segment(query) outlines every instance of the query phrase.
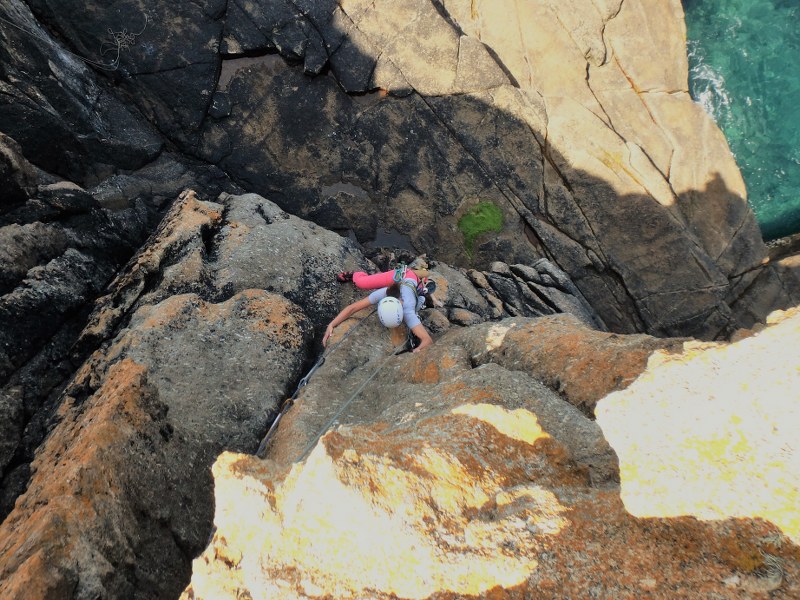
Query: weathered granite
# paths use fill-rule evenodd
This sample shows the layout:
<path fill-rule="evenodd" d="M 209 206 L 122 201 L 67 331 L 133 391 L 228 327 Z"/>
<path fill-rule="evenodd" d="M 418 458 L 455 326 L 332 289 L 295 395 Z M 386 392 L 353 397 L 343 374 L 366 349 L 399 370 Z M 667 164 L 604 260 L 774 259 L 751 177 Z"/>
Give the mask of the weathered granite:
<path fill-rule="evenodd" d="M 33 577 L 44 590 L 66 588 L 113 597 L 165 595 L 187 577 L 188 559 L 199 550 L 210 525 L 211 496 L 207 470 L 220 450 L 253 451 L 309 360 L 318 334 L 343 305 L 365 292 L 337 283 L 333 275 L 337 270 L 375 269 L 348 239 L 290 215 L 260 195 L 222 193 L 212 203 L 187 190 L 168 210 L 154 234 L 101 295 L 79 334 L 66 326 L 3 388 L 4 442 L 0 447 L 6 477 L 1 501 L 10 514 L 2 527 L 7 544 L 0 547 L 0 568 L 9 594 Z M 426 323 L 445 320 L 433 334 L 449 329 L 452 341 L 435 350 L 447 354 L 441 361 L 431 355 L 413 364 L 411 379 L 428 388 L 431 363 L 455 375 L 460 369 L 448 356 L 465 352 L 473 339 L 483 339 L 484 329 L 463 327 L 508 315 L 502 307 L 515 298 L 474 286 L 465 272 L 441 262 L 414 261 L 415 268 L 426 267 L 437 284 L 437 308 L 422 310 Z M 483 370 L 474 382 L 466 363 L 464 375 L 472 388 L 492 381 L 499 396 L 513 398 L 521 406 L 536 405 L 544 423 L 571 423 L 562 440 L 596 483 L 616 478 L 616 461 L 591 421 L 527 373 Z M 352 341 L 356 345 L 326 361 L 330 366 L 304 394 L 320 393 L 319 410 L 322 415 L 345 390 L 336 379 L 336 371 L 363 373 L 364 365 L 387 340 L 374 317 Z M 53 492 L 50 483 L 81 463 L 90 471 L 110 469 L 110 479 L 94 482 L 88 492 L 64 475 L 65 494 L 85 498 L 91 508 L 73 518 L 71 501 L 48 510 L 34 507 Z M 498 263 L 493 267 L 519 286 L 540 285 L 547 290 L 565 277 L 551 264 L 525 268 Z M 124 438 L 107 432 L 108 428 L 124 428 L 126 436 L 146 440 L 161 468 L 150 464 L 148 477 L 138 477 L 139 464 L 128 469 Z M 50 537 L 50 525 L 36 545 L 20 546 L 16 541 L 30 533 L 35 522 L 64 522 L 63 544 Z M 151 417 L 121 422 L 111 396 L 127 398 L 122 414 L 145 412 Z M 121 520 L 112 536 L 103 535 L 105 519 Z M 89 211 L 103 211 L 86 192 L 79 192 Z M 50 564 L 23 567 L 33 556 L 49 556 Z M 443 393 L 457 402 L 459 386 L 450 391 L 432 387 L 426 393 Z M 103 455 L 86 457 L 80 447 L 105 447 Z M 34 385 L 34 375 L 52 365 L 49 379 Z M 57 382 L 82 361 L 64 390 Z M 156 561 L 162 550 L 172 559 L 172 570 Z M 126 491 L 107 500 L 106 483 Z M 142 533 L 130 521 L 132 512 L 144 524 Z M 404 367 L 393 370 L 393 378 L 403 377 Z M 102 554 L 102 569 L 90 560 Z M 191 515 L 184 495 L 192 494 Z M 61 269 L 65 275 L 78 273 L 78 269 Z M 564 309 L 580 305 L 578 297 Z M 123 565 L 134 564 L 133 576 Z M 473 271 L 473 279 L 487 276 Z"/>
<path fill-rule="evenodd" d="M 800 543 L 800 514 L 797 509 L 800 498 L 800 462 L 795 433 L 800 422 L 797 392 L 800 387 L 800 308 L 773 316 L 771 325 L 732 344 L 689 347 L 685 353 L 651 357 L 646 374 L 626 389 L 609 395 L 597 403 L 596 414 L 605 436 L 620 455 L 621 498 L 630 514 L 639 517 L 669 517 L 688 514 L 704 520 L 719 519 L 734 515 L 763 518 L 779 527 L 794 544 Z"/>
<path fill-rule="evenodd" d="M 14 499 L 26 486 L 28 466 L 47 431 L 47 423 L 57 406 L 59 392 L 93 348 L 90 344 L 75 345 L 93 303 L 116 273 L 147 238 L 162 215 L 164 207 L 185 184 L 202 184 L 211 192 L 236 189 L 218 168 L 166 154 L 143 169 L 115 177 L 89 190 L 32 167 L 18 152 L 19 147 L 8 143 L 14 154 L 15 173 L 27 183 L 16 188 L 25 193 L 14 205 L 0 207 L 0 402 L 6 407 L 9 418 L 0 421 L 0 433 L 4 440 L 0 458 L 0 515 L 6 515 L 13 506 Z"/>
<path fill-rule="evenodd" d="M 752 427 L 732 417 L 758 412 L 759 391 L 738 389 L 735 401 L 701 421 L 684 416 L 701 402 L 713 406 L 722 381 L 711 378 L 683 410 L 674 410 L 675 369 L 695 363 L 702 378 L 713 360 L 723 381 L 729 368 L 744 382 L 758 368 L 753 360 L 797 340 L 793 328 L 780 325 L 729 347 L 615 335 L 587 330 L 571 318 L 515 319 L 448 332 L 423 354 L 386 357 L 392 343 L 365 323 L 332 352 L 283 419 L 266 459 L 226 452 L 215 462 L 216 530 L 208 549 L 194 562 L 192 580 L 181 598 L 351 598 L 635 597 L 791 598 L 799 592 L 800 550 L 797 537 L 796 476 L 789 438 L 797 424 L 796 411 L 761 416 L 766 426 Z M 615 484 L 616 456 L 593 422 L 531 376 L 546 350 L 527 352 L 541 337 L 556 338 L 569 328 L 574 341 L 596 348 L 596 369 L 620 373 L 600 383 L 585 369 L 562 357 L 563 377 L 588 395 L 602 396 L 621 385 L 629 387 L 600 399 L 604 428 L 626 453 L 621 488 Z M 709 461 L 696 479 L 670 460 L 682 445 L 670 442 L 682 425 L 696 428 L 699 436 L 685 454 L 690 460 L 700 447 Z M 760 468 L 738 472 L 745 443 L 762 443 Z M 742 435 L 731 440 L 697 428 L 708 422 L 724 424 L 729 420 Z M 655 422 L 646 406 L 639 406 L 643 393 L 668 398 Z M 649 476 L 678 478 L 681 484 L 651 489 Z M 769 423 L 781 422 L 779 440 L 769 441 Z M 718 479 L 709 467 L 714 460 L 725 461 Z M 744 359 L 730 364 L 718 352 Z M 785 394 L 772 400 L 790 409 Z M 734 485 L 737 493 L 721 496 L 717 493 Z M 788 360 L 780 371 L 785 373 L 797 362 Z M 762 494 L 762 481 L 775 493 Z M 645 427 L 655 435 L 636 436 Z M 557 353 L 569 354 L 569 341 Z M 724 441 L 729 452 L 716 452 Z"/>
<path fill-rule="evenodd" d="M 395 518 L 383 475 L 387 467 L 425 501 L 404 533 L 451 569 L 392 579 L 398 556 L 381 554 L 384 574 L 337 583 L 356 561 L 339 531 L 327 559 L 307 551 L 287 589 L 318 595 L 409 594 L 413 581 L 428 595 L 564 594 L 740 596 L 765 592 L 796 597 L 797 547 L 760 519 L 772 509 L 709 525 L 688 518 L 639 520 L 625 513 L 616 485 L 616 459 L 591 416 L 604 394 L 629 386 L 655 348 L 676 349 L 683 341 L 619 335 L 624 332 L 721 337 L 764 320 L 770 310 L 800 302 L 797 256 L 768 257 L 745 199 L 743 183 L 718 128 L 688 97 L 683 21 L 678 0 L 483 2 L 421 0 L 167 3 L 132 1 L 113 5 L 29 0 L 41 26 L 19 0 L 0 0 L 5 15 L 40 39 L 2 23 L 0 130 L 12 137 L 0 141 L 0 179 L 11 191 L 0 207 L 2 269 L 0 370 L 11 375 L 0 391 L 1 510 L 14 510 L 1 528 L 0 567 L 2 594 L 174 597 L 188 578 L 188 558 L 199 550 L 211 524 L 208 466 L 221 448 L 251 449 L 312 354 L 312 341 L 337 309 L 361 294 L 330 279 L 334 271 L 372 267 L 353 243 L 324 227 L 377 247 L 383 231 L 432 257 L 442 305 L 423 312 L 426 325 L 439 339 L 426 355 L 394 358 L 340 422 L 351 422 L 316 444 L 313 436 L 398 339 L 387 340 L 372 318 L 354 334 L 345 356 L 329 361 L 282 425 L 272 451 L 293 457 L 309 443 L 316 472 L 342 473 L 348 496 Z M 338 480 L 236 458 L 219 475 L 255 488 L 249 469 L 268 474 L 266 495 L 233 486 L 234 493 L 263 507 L 267 531 L 285 514 L 282 496 Z M 199 183 L 204 201 L 188 194 L 173 206 L 155 235 L 98 301 L 85 329 L 87 306 L 145 236 L 179 189 Z M 479 235 L 468 252 L 458 220 L 486 201 L 502 214 L 502 231 Z M 93 72 L 64 49 L 95 57 L 110 29 L 127 35 L 115 72 Z M 221 570 L 226 580 L 267 575 L 262 592 L 287 573 L 284 563 L 264 570 Z M 438 461 L 418 485 L 428 450 L 465 466 L 439 481 Z M 506 328 L 485 320 L 569 312 L 595 330 L 559 315 Z M 217 535 L 211 550 L 236 566 L 240 546 Z M 263 380 L 249 353 L 259 346 L 274 378 Z M 210 552 L 196 572 L 196 583 L 215 568 Z M 476 552 L 466 546 L 479 532 L 488 536 Z M 292 536 L 267 540 L 292 551 Z M 658 556 L 659 571 L 638 557 Z M 789 575 L 775 582 L 775 563 Z"/>
<path fill-rule="evenodd" d="M 546 257 L 563 269 L 612 331 L 716 336 L 750 323 L 734 293 L 743 274 L 758 269 L 766 255 L 753 215 L 746 206 L 743 182 L 718 128 L 689 97 L 681 4 L 637 1 L 596 9 L 594 5 L 565 7 L 547 2 L 492 5 L 458 2 L 437 5 L 421 0 L 397 8 L 393 2 L 319 5 L 313 10 L 276 1 L 274 11 L 253 7 L 240 9 L 261 34 L 236 43 L 232 21 L 227 36 L 242 51 L 277 50 L 289 59 L 305 61 L 305 73 L 316 73 L 321 44 L 328 52 L 333 78 L 309 78 L 294 67 L 254 62 L 233 73 L 224 92 L 230 111 L 206 124 L 202 153 L 259 192 L 282 191 L 275 199 L 287 210 L 352 231 L 364 243 L 378 226 L 408 235 L 415 246 L 448 262 L 465 264 L 467 257 L 455 222 L 479 200 L 496 203 L 504 216 L 504 230 L 494 238 L 480 238 L 473 260 L 482 267 L 494 259 L 529 264 Z M 774 281 L 761 280 L 774 308 L 798 301 Z M 326 192 L 337 180 L 361 189 L 358 212 L 352 198 Z M 371 198 L 378 211 L 363 221 L 364 198 Z M 473 55 L 463 50 L 472 43 L 487 51 Z M 355 98 L 343 95 L 340 88 L 368 95 Z M 630 35 L 644 26 L 651 36 Z M 267 168 L 252 169 L 250 156 Z M 498 76 L 476 76 L 489 68 Z M 652 61 L 653 53 L 672 60 Z M 390 93 L 369 94 L 377 87 Z M 231 152 L 234 138 L 240 151 Z"/>
<path fill-rule="evenodd" d="M 450 264 L 483 268 L 495 260 L 528 266 L 543 258 L 561 268 L 611 331 L 720 337 L 797 301 L 793 272 L 782 269 L 758 278 L 766 254 L 737 167 L 718 128 L 690 97 L 681 2 L 648 0 L 556 3 L 546 0 L 525 3 L 412 0 L 238 3 L 210 2 L 199 5 L 129 2 L 111 12 L 92 5 L 36 0 L 31 3 L 39 17 L 84 54 L 100 45 L 109 28 L 118 32 L 123 21 L 131 37 L 111 78 L 150 120 L 183 151 L 222 167 L 245 189 L 270 197 L 288 212 L 355 235 L 361 243 L 373 242 L 382 228 L 406 236 L 412 246 Z M 493 203 L 503 217 L 502 231 L 480 236 L 468 252 L 457 222 L 480 202 Z M 742 294 L 757 293 L 771 302 L 742 300 Z"/>

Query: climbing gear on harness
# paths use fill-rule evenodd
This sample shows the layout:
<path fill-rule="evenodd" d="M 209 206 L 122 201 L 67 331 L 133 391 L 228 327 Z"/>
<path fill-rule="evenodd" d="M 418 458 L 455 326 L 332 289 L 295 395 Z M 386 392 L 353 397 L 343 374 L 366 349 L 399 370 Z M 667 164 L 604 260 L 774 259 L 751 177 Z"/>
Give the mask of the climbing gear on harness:
<path fill-rule="evenodd" d="M 381 363 L 344 403 L 329 421 L 309 443 L 304 450 L 296 462 L 300 462 L 304 460 L 319 440 L 325 433 L 336 421 L 366 386 L 388 362 L 393 357 L 405 351 L 406 347 L 406 341 L 400 346 L 396 347 Z"/>
<path fill-rule="evenodd" d="M 355 272 L 350 271 L 338 273 L 336 277 L 339 282 L 342 283 L 352 282 L 354 273 Z"/>
<path fill-rule="evenodd" d="M 432 294 L 436 288 L 436 283 L 427 277 L 418 278 L 417 284 L 415 285 L 405 279 L 410 267 L 401 262 L 396 268 L 393 277 L 394 282 L 408 287 L 413 290 L 416 295 L 423 296 Z"/>
<path fill-rule="evenodd" d="M 403 320 L 403 310 L 402 303 L 396 298 L 388 296 L 378 302 L 377 312 L 380 321 L 386 328 L 394 328 L 399 326 Z"/>
<path fill-rule="evenodd" d="M 394 282 L 401 282 L 405 277 L 408 267 L 404 263 L 400 263 L 395 269 L 394 277 L 393 278 Z"/>
<path fill-rule="evenodd" d="M 320 357 L 305 376 L 299 382 L 295 391 L 290 398 L 285 400 L 281 408 L 261 442 L 256 452 L 256 456 L 263 458 L 269 443 L 277 428 L 278 424 L 283 416 L 293 405 L 300 392 L 307 384 L 312 376 L 324 363 L 327 358 L 370 316 L 377 310 L 373 308 L 372 311 L 346 332 L 341 339 L 327 349 Z"/>
<path fill-rule="evenodd" d="M 436 282 L 426 277 L 420 281 L 420 295 L 429 295 L 434 293 L 436 289 Z"/>
<path fill-rule="evenodd" d="M 418 286 L 407 280 L 399 281 L 399 285 L 404 286 L 411 290 L 413 293 L 415 297 L 419 295 L 420 295 L 419 288 Z"/>

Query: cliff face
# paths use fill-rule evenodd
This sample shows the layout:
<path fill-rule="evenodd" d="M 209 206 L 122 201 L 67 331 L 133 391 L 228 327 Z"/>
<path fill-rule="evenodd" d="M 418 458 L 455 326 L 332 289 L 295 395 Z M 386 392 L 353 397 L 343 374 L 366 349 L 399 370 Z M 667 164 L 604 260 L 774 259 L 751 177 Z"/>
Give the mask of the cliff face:
<path fill-rule="evenodd" d="M 84 2 L 0 0 L 0 219 L 0 572 L 0 596 L 176 598 L 195 572 L 186 596 L 236 595 L 234 585 L 255 596 L 413 597 L 666 594 L 668 589 L 736 597 L 768 588 L 789 598 L 797 594 L 796 488 L 781 483 L 767 499 L 730 505 L 692 493 L 679 504 L 651 507 L 651 485 L 668 487 L 681 458 L 629 442 L 620 413 L 650 397 L 666 423 L 672 416 L 638 380 L 656 350 L 691 358 L 688 337 L 721 338 L 800 301 L 797 256 L 768 261 L 735 164 L 718 129 L 688 96 L 682 13 L 679 1 L 498 2 L 413 0 L 228 3 L 117 2 L 111 8 Z M 252 453 L 298 381 L 320 355 L 319 334 L 338 310 L 361 294 L 332 280 L 337 270 L 378 269 L 417 258 L 437 279 L 439 306 L 422 314 L 437 343 L 423 354 L 389 356 L 396 343 L 367 315 L 301 391 L 270 443 L 266 462 L 238 453 Z M 685 444 L 715 459 L 761 446 L 760 431 L 741 431 L 734 450 L 691 432 Z M 761 463 L 792 482 L 794 447 L 769 443 Z M 794 349 L 798 332 L 782 323 L 772 344 Z M 747 500 L 755 473 L 729 488 L 721 483 Z M 213 521 L 219 529 L 207 553 L 191 567 L 210 535 Z M 358 392 L 327 435 L 323 426 Z M 657 553 L 663 572 L 639 558 Z"/>
<path fill-rule="evenodd" d="M 99 47 L 120 60 L 110 75 L 116 95 L 63 50 L 35 77 L 52 46 L 6 25 L 8 95 L 2 107 L 4 129 L 40 167 L 90 185 L 117 169 L 132 169 L 152 159 L 161 148 L 155 128 L 183 152 L 218 166 L 246 189 L 267 196 L 289 212 L 354 235 L 361 243 L 374 242 L 385 228 L 405 237 L 406 243 L 451 264 L 485 267 L 494 259 L 520 264 L 547 257 L 568 274 L 611 330 L 712 337 L 763 319 L 767 313 L 757 300 L 767 294 L 785 306 L 796 300 L 778 280 L 783 272 L 761 265 L 767 255 L 745 197 L 744 185 L 720 131 L 688 94 L 683 14 L 679 0 L 620 2 L 513 2 L 365 1 L 296 3 L 279 0 L 241 5 L 216 2 L 188 6 L 128 1 L 108 10 L 81 2 L 30 1 L 31 8 L 81 55 L 94 57 Z M 504 219 L 501 230 L 478 239 L 468 254 L 458 221 L 481 203 L 491 203 Z M 25 30 L 46 36 L 18 0 L 4 0 L 5 9 Z M 59 105 L 70 118 L 51 127 L 35 116 Z M 89 112 L 83 98 L 92 98 L 97 110 Z"/>

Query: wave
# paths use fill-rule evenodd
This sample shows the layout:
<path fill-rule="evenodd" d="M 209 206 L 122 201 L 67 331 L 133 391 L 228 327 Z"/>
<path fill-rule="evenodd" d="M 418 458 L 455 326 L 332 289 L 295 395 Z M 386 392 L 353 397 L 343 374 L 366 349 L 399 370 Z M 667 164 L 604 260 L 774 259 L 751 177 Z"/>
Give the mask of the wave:
<path fill-rule="evenodd" d="M 705 57 L 698 42 L 694 41 L 688 41 L 688 54 L 690 69 L 690 94 L 695 101 L 702 105 L 705 110 L 720 126 L 731 118 L 731 97 L 727 90 L 724 76 L 705 61 Z"/>

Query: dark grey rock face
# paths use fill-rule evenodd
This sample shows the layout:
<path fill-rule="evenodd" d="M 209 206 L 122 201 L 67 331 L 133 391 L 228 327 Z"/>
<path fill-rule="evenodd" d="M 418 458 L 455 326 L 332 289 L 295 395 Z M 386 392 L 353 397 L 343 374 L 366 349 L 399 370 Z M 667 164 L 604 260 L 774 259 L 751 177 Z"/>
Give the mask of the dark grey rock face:
<path fill-rule="evenodd" d="M 122 2 L 109 6 L 76 1 L 58 2 L 47 0 L 34 0 L 28 3 L 43 22 L 70 42 L 77 53 L 86 57 L 96 57 L 100 51 L 102 62 L 110 62 L 118 56 L 117 69 L 104 71 L 147 119 L 160 131 L 189 148 L 194 142 L 199 125 L 205 118 L 219 70 L 220 59 L 218 49 L 222 26 L 219 20 L 227 3 L 219 0 L 199 3 L 167 2 Z M 118 49 L 112 39 L 122 34 L 128 34 L 127 43 Z"/>
<path fill-rule="evenodd" d="M 140 171 L 117 176 L 89 191 L 39 172 L 17 153 L 13 159 L 15 180 L 28 182 L 18 189 L 31 197 L 22 196 L 20 202 L 0 208 L 0 406 L 4 417 L 0 423 L 0 489 L 0 515 L 8 514 L 17 495 L 25 488 L 35 450 L 47 434 L 63 387 L 94 346 L 77 342 L 93 303 L 113 277 L 146 239 L 160 218 L 166 201 L 172 201 L 182 186 L 200 183 L 213 192 L 235 189 L 220 170 L 166 155 Z"/>
<path fill-rule="evenodd" d="M 65 587 L 106 597 L 173 597 L 188 578 L 188 563 L 202 548 L 211 527 L 212 497 L 209 467 L 222 448 L 253 452 L 276 410 L 307 363 L 316 325 L 325 324 L 338 310 L 338 286 L 329 270 L 367 264 L 347 239 L 289 215 L 269 201 L 254 195 L 220 195 L 220 203 L 205 202 L 188 193 L 172 206 L 151 239 L 99 298 L 78 341 L 70 346 L 74 360 L 94 350 L 75 375 L 52 406 L 56 415 L 24 421 L 30 384 L 23 379 L 5 387 L 0 408 L 5 429 L 0 454 L 8 471 L 2 500 L 9 509 L 18 485 L 28 489 L 3 526 L 22 535 L 40 498 L 49 497 L 52 481 L 74 481 L 64 473 L 75 467 L 83 473 L 82 484 L 68 492 L 70 498 L 90 497 L 96 519 L 63 514 L 56 508 L 44 520 L 67 519 L 67 546 L 46 535 L 32 552 L 47 551 L 51 565 L 41 580 L 54 589 Z M 0 543 L 0 570 L 5 581 L 29 555 Z M 26 442 L 34 429 L 51 433 L 36 457 L 29 482 L 28 463 L 35 445 Z M 79 260 L 76 250 L 69 248 L 62 259 Z M 101 455 L 82 453 L 85 447 L 103 448 Z M 75 265 L 64 265 L 64 273 L 82 273 Z M 44 476 L 52 468 L 60 469 L 61 477 Z M 118 524 L 110 532 L 105 519 L 112 519 Z M 13 593 L 3 583 L 0 594 Z M 99 487 L 90 489 L 87 477 Z M 60 290 L 50 278 L 50 289 Z"/>
<path fill-rule="evenodd" d="M 0 5 L 7 20 L 15 24 L 16 28 L 4 22 L 0 30 L 0 130 L 17 141 L 26 157 L 39 167 L 73 181 L 85 184 L 106 176 L 115 168 L 135 169 L 152 160 L 162 149 L 162 140 L 136 109 L 125 103 L 97 82 L 94 72 L 50 36 L 20 0 L 4 0 Z M 83 11 L 71 6 L 77 19 Z"/>
<path fill-rule="evenodd" d="M 0 185 L 4 191 L 0 201 L 0 213 L 4 212 L 15 205 L 23 203 L 32 192 L 35 186 L 35 174 L 31 165 L 24 158 L 20 147 L 14 140 L 0 132 Z"/>

